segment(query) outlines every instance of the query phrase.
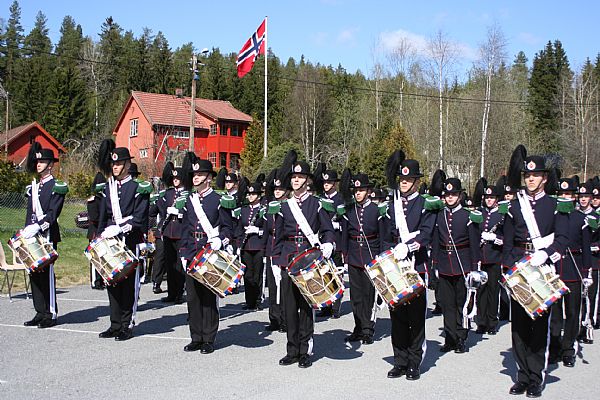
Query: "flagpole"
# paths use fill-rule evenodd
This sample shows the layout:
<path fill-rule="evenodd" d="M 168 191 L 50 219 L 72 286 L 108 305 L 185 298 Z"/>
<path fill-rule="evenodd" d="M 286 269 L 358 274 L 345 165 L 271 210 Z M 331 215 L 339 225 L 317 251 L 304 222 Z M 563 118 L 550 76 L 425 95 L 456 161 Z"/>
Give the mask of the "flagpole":
<path fill-rule="evenodd" d="M 268 42 L 267 23 L 268 15 L 265 18 L 265 44 L 264 42 L 265 48 L 265 56 L 264 79 L 264 144 L 263 142 L 264 150 L 264 158 L 268 157 L 267 156 L 267 87 L 268 89 L 267 82 L 267 76 L 268 54 Z"/>

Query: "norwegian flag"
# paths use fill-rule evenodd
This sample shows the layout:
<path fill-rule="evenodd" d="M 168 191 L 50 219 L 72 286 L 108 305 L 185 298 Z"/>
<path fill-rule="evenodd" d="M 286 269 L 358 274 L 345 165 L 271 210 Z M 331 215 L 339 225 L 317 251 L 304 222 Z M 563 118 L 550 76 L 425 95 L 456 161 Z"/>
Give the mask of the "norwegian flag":
<path fill-rule="evenodd" d="M 252 68 L 257 58 L 261 54 L 265 54 L 266 30 L 266 17 L 257 30 L 247 41 L 243 46 L 238 55 L 237 62 L 237 69 L 238 77 L 241 78 L 247 74 Z"/>

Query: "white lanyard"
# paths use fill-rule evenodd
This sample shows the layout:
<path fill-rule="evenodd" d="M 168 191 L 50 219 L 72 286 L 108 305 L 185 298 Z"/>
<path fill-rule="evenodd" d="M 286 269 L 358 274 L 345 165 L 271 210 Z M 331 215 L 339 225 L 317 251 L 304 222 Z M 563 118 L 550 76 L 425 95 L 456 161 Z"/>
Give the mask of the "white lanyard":
<path fill-rule="evenodd" d="M 301 210 L 295 198 L 293 198 L 288 200 L 289 207 L 299 227 L 302 232 L 307 238 L 313 247 L 320 245 L 320 242 L 318 237 L 312 230 L 309 224 Z"/>
<path fill-rule="evenodd" d="M 37 179 L 33 179 L 31 188 L 32 204 L 32 208 L 34 213 L 35 213 L 37 221 L 41 221 L 44 217 L 45 216 L 42 209 L 41 204 L 39 200 L 39 185 L 36 180 Z"/>
<path fill-rule="evenodd" d="M 219 231 L 218 228 L 214 228 L 211 224 L 200 203 L 199 199 L 199 195 L 196 193 L 191 195 L 190 200 L 194 209 L 196 215 L 201 225 L 204 232 L 206 233 L 209 240 L 219 235 Z"/>
<path fill-rule="evenodd" d="M 113 218 L 115 222 L 122 220 L 122 212 L 120 206 L 116 179 L 114 177 L 110 177 L 108 181 L 110 201 L 112 210 Z"/>

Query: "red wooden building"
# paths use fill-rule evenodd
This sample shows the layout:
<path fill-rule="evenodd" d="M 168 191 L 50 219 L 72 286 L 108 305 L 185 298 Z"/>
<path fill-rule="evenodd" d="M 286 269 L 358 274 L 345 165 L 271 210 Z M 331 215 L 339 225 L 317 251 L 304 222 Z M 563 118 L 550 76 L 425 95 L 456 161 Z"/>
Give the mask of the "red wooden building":
<path fill-rule="evenodd" d="M 115 140 L 118 147 L 128 147 L 141 172 L 147 177 L 160 175 L 166 161 L 172 161 L 179 166 L 188 147 L 191 115 L 191 99 L 187 97 L 133 91 L 114 129 Z M 199 157 L 210 160 L 216 169 L 225 166 L 229 169 L 238 169 L 241 150 L 243 149 L 245 135 L 252 120 L 250 116 L 236 109 L 227 101 L 195 99 L 195 127 L 194 144 L 195 152 Z"/>
<path fill-rule="evenodd" d="M 4 155 L 7 142 L 8 144 L 8 159 L 17 165 L 24 168 L 31 143 L 35 141 L 39 142 L 43 148 L 48 148 L 52 149 L 55 155 L 59 158 L 66 153 L 66 149 L 36 121 L 11 129 L 6 133 L 0 134 L 0 150 Z"/>

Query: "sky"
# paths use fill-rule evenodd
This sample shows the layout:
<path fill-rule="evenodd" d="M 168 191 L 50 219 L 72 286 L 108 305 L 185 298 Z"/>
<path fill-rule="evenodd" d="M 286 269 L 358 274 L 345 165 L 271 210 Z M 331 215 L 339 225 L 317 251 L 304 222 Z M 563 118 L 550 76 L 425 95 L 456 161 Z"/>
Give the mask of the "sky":
<path fill-rule="evenodd" d="M 459 0 L 399 1 L 318 0 L 281 1 L 200 1 L 176 0 L 168 2 L 161 1 L 113 0 L 88 1 L 82 0 L 21 0 L 22 17 L 21 21 L 26 33 L 33 27 L 35 16 L 40 9 L 47 17 L 51 40 L 56 44 L 60 36 L 60 25 L 65 15 L 71 15 L 82 28 L 85 35 L 97 38 L 103 21 L 110 15 L 124 30 L 132 30 L 137 37 L 144 27 L 163 32 L 173 49 L 191 41 L 197 49 L 217 47 L 224 53 L 237 52 L 258 26 L 264 17 L 268 15 L 268 45 L 284 64 L 291 56 L 297 60 L 303 55 L 309 62 L 336 66 L 340 64 L 350 72 L 359 70 L 369 75 L 376 60 L 385 62 L 385 53 L 403 37 L 422 52 L 428 39 L 440 31 L 461 50 L 456 70 L 460 74 L 467 70 L 479 56 L 478 48 L 485 39 L 488 28 L 494 24 L 500 27 L 507 41 L 507 61 L 511 62 L 519 51 L 524 51 L 531 63 L 536 52 L 540 51 L 548 41 L 561 40 L 573 69 L 580 67 L 588 56 L 593 61 L 600 50 L 600 25 L 598 21 L 600 1 L 463 1 Z M 0 17 L 6 22 L 12 0 L 0 0 Z"/>

